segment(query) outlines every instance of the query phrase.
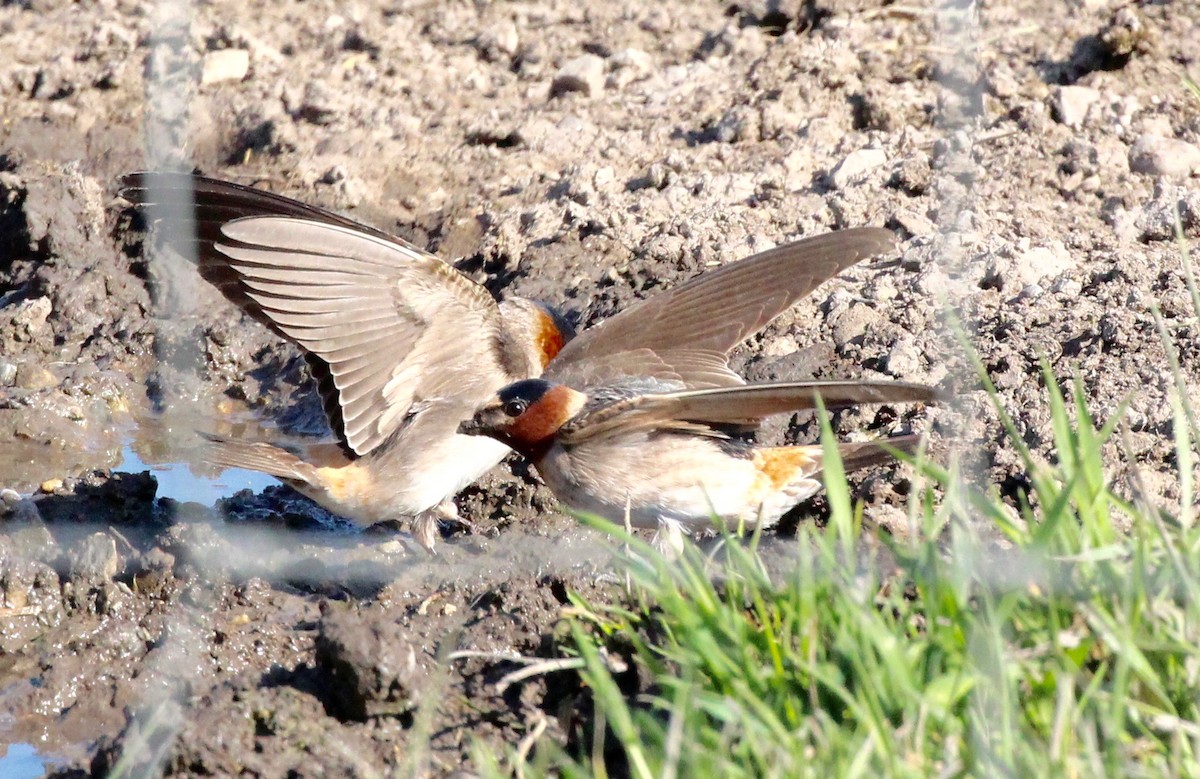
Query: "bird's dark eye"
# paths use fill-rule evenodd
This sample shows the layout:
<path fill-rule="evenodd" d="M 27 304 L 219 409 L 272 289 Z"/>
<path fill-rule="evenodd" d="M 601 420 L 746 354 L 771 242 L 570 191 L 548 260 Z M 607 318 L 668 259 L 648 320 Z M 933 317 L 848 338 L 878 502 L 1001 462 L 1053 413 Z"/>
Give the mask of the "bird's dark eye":
<path fill-rule="evenodd" d="M 514 399 L 509 401 L 504 405 L 503 409 L 506 415 L 512 417 L 518 417 L 525 413 L 528 407 L 527 402 L 523 399 Z"/>

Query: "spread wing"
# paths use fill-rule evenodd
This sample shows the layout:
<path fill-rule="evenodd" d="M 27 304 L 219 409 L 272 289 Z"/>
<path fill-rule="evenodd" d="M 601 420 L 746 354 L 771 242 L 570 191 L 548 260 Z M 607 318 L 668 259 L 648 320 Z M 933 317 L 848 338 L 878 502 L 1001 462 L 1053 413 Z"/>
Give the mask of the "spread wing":
<path fill-rule="evenodd" d="M 369 453 L 404 424 L 406 417 L 445 397 L 480 401 L 507 379 L 499 309 L 490 294 L 435 257 L 398 238 L 336 214 L 285 197 L 233 183 L 188 174 L 136 173 L 122 178 L 122 196 L 145 209 L 149 218 L 158 224 L 161 238 L 196 262 L 201 276 L 257 321 L 304 349 L 332 427 L 350 454 Z"/>
<path fill-rule="evenodd" d="M 285 217 L 249 217 L 235 220 L 221 228 L 224 240 L 214 245 L 248 298 L 276 330 L 299 345 L 326 368 L 330 380 L 321 392 L 331 392 L 340 412 L 342 438 L 358 456 L 370 452 L 397 430 L 411 413 L 448 398 L 480 401 L 509 379 L 502 350 L 500 309 L 488 292 L 435 257 L 397 243 L 337 225 Z"/>
<path fill-rule="evenodd" d="M 565 377 L 554 370 L 557 360 L 552 361 L 547 368 L 547 374 L 554 375 L 558 381 L 574 387 L 593 388 L 629 379 L 648 378 L 694 388 L 734 386 L 744 383 L 741 377 L 730 370 L 726 354 L 698 349 L 678 349 L 658 351 L 645 347 L 592 357 L 573 363 L 562 371 Z"/>
<path fill-rule="evenodd" d="M 638 430 L 683 430 L 702 433 L 714 426 L 729 425 L 741 426 L 752 425 L 767 416 L 817 408 L 819 399 L 829 410 L 863 404 L 929 402 L 936 400 L 936 392 L 931 387 L 900 382 L 832 381 L 772 383 L 733 387 L 638 395 L 587 409 L 558 431 L 559 440 L 568 445 L 589 439 Z"/>
<path fill-rule="evenodd" d="M 401 249 L 420 253 L 419 249 L 397 237 L 326 210 L 283 196 L 235 183 L 191 174 L 163 172 L 137 172 L 122 177 L 120 195 L 139 206 L 150 220 L 156 224 L 159 239 L 167 243 L 186 258 L 196 263 L 201 276 L 247 314 L 286 338 L 248 295 L 239 275 L 229 267 L 227 258 L 215 250 L 215 245 L 225 239 L 221 231 L 223 226 L 236 219 L 253 216 L 276 216 L 293 217 L 342 227 L 392 243 Z"/>
<path fill-rule="evenodd" d="M 546 376 L 566 385 L 584 387 L 606 377 L 595 366 L 610 370 L 626 356 L 647 366 L 646 352 L 658 357 L 654 375 L 695 387 L 733 386 L 743 381 L 725 366 L 726 356 L 732 348 L 762 328 L 826 280 L 861 260 L 894 249 L 894 236 L 882 228 L 855 228 L 802 239 L 707 272 L 680 286 L 652 296 L 589 329 L 567 344 L 547 369 Z M 723 368 L 723 372 L 713 372 L 715 358 Z"/>

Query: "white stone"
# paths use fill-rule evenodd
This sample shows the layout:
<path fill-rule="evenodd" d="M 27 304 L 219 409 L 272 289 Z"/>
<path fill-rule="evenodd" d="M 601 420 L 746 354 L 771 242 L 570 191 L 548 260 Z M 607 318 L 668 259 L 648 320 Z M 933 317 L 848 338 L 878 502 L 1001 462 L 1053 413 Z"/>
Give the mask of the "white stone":
<path fill-rule="evenodd" d="M 742 202 L 747 200 L 755 194 L 756 188 L 754 177 L 747 173 L 730 173 L 714 176 L 710 186 L 711 190 L 716 193 L 726 202 Z"/>
<path fill-rule="evenodd" d="M 921 356 L 913 338 L 908 335 L 904 335 L 894 343 L 886 358 L 886 372 L 895 377 L 900 378 L 913 377 L 919 373 L 921 366 Z"/>
<path fill-rule="evenodd" d="M 52 304 L 49 297 L 40 297 L 23 302 L 17 306 L 12 318 L 14 324 L 31 331 L 45 324 L 52 309 Z"/>
<path fill-rule="evenodd" d="M 603 92 L 605 80 L 605 64 L 603 59 L 593 54 L 586 54 L 569 61 L 562 66 L 554 78 L 551 87 L 551 95 L 557 95 L 569 92 L 580 92 L 588 96 L 594 96 Z"/>
<path fill-rule="evenodd" d="M 1021 253 L 1014 258 L 1013 268 L 1017 280 L 1023 287 L 1037 283 L 1043 279 L 1057 277 L 1062 273 L 1073 268 L 1076 264 L 1074 259 L 1061 241 L 1051 240 L 1047 245 L 1033 247 Z"/>
<path fill-rule="evenodd" d="M 842 189 L 868 172 L 883 165 L 887 162 L 887 153 L 881 149 L 861 149 L 851 153 L 835 166 L 830 175 L 830 182 L 834 189 Z"/>
<path fill-rule="evenodd" d="M 639 49 L 633 48 L 628 48 L 615 53 L 610 61 L 612 65 L 613 71 L 608 78 L 608 86 L 615 88 L 620 88 L 638 80 L 646 78 L 653 71 L 653 61 L 649 54 Z"/>
<path fill-rule="evenodd" d="M 800 349 L 800 345 L 794 337 L 785 335 L 774 339 L 770 339 L 764 344 L 762 352 L 763 356 L 770 358 L 787 356 L 796 352 Z"/>
<path fill-rule="evenodd" d="M 1082 125 L 1090 108 L 1100 97 L 1099 91 L 1090 87 L 1076 86 L 1063 86 L 1056 89 L 1054 110 L 1059 121 L 1070 127 L 1078 127 Z"/>
<path fill-rule="evenodd" d="M 592 180 L 592 185 L 598 190 L 603 190 L 609 188 L 616 180 L 615 170 L 610 166 L 605 166 L 597 169 L 593 175 Z"/>
<path fill-rule="evenodd" d="M 1067 277 L 1064 277 L 1055 283 L 1051 289 L 1054 293 L 1063 295 L 1070 298 L 1076 297 L 1082 293 L 1083 285 L 1079 280 Z"/>
<path fill-rule="evenodd" d="M 240 81 L 248 74 L 250 59 L 249 51 L 244 49 L 224 49 L 209 52 L 205 55 L 201 78 L 201 85 L 208 85 L 225 81 Z"/>
<path fill-rule="evenodd" d="M 1146 133 L 1139 137 L 1129 152 L 1130 169 L 1134 172 L 1143 174 L 1176 178 L 1184 178 L 1200 170 L 1200 147 L 1182 140 Z"/>
<path fill-rule="evenodd" d="M 893 214 L 893 218 L 898 225 L 912 236 L 923 236 L 935 233 L 937 229 L 936 225 L 924 215 L 908 209 L 899 209 Z"/>
<path fill-rule="evenodd" d="M 520 39 L 518 29 L 513 21 L 505 19 L 500 21 L 480 34 L 475 43 L 477 49 L 483 57 L 489 61 L 496 61 L 504 57 L 510 57 L 516 54 L 520 45 Z"/>

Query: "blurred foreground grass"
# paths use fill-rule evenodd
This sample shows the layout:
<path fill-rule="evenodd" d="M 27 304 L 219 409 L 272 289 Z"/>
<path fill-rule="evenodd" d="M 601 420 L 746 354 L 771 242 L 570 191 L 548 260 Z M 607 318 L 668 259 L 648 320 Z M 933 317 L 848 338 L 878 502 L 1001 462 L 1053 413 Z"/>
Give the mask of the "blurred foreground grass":
<path fill-rule="evenodd" d="M 1046 369 L 1047 401 L 1052 411 L 1055 463 L 1048 464 L 1031 455 L 982 371 L 981 377 L 1026 467 L 1031 487 L 1018 513 L 993 492 L 977 491 L 952 468 L 918 460 L 908 536 L 867 543 L 838 464 L 825 473 L 832 514 L 826 529 L 802 526 L 782 570 L 752 542 L 727 539 L 705 555 L 694 547 L 674 563 L 604 522 L 596 524 L 629 546 L 631 596 L 626 605 L 608 606 L 575 599 L 565 653 L 582 658 L 582 680 L 594 699 L 592 721 L 571 723 L 573 747 L 567 751 L 536 735 L 504 755 L 476 753 L 483 773 L 524 776 L 749 777 L 852 776 L 1186 776 L 1200 773 L 1200 532 L 1194 512 L 1195 443 L 1200 435 L 1166 327 L 1161 328 L 1180 392 L 1176 393 L 1173 430 L 1181 501 L 1171 508 L 1140 501 L 1135 470 L 1127 498 L 1114 491 L 1114 472 L 1130 466 L 1105 461 L 1101 446 L 1120 433 L 1123 408 L 1102 424 L 1092 418 L 1077 383 L 1063 391 Z M 1200 300 L 1184 247 L 1188 284 L 1200 319 Z"/>

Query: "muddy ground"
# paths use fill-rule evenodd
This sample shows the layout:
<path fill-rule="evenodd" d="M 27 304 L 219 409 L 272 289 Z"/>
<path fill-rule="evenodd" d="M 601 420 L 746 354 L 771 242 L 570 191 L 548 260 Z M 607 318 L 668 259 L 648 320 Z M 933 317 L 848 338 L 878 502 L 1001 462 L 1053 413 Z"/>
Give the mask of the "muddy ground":
<path fill-rule="evenodd" d="M 0 592 L 0 744 L 31 743 L 56 775 L 105 776 L 113 767 L 160 766 L 169 775 L 448 775 L 469 765 L 472 743 L 514 748 L 545 721 L 547 740 L 578 741 L 587 722 L 587 695 L 569 671 L 498 687 L 518 665 L 502 656 L 557 657 L 568 590 L 602 601 L 620 596 L 605 545 L 564 516 L 521 463 L 505 463 L 459 501 L 478 532 L 450 532 L 439 559 L 424 557 L 393 532 L 351 532 L 280 487 L 210 505 L 157 496 L 154 478 L 118 467 L 126 447 L 148 464 L 185 461 L 192 429 L 243 429 L 251 418 L 288 433 L 320 433 L 316 406 L 295 353 L 240 315 L 180 264 L 146 257 L 114 182 L 125 171 L 168 165 L 249 183 L 341 211 L 432 249 L 493 290 L 545 298 L 585 325 L 700 271 L 798 236 L 851 225 L 888 225 L 903 239 L 900 256 L 866 263 L 821 289 L 737 353 L 736 366 L 753 379 L 878 376 L 936 383 L 956 400 L 934 410 L 874 409 L 837 415 L 841 435 L 917 430 L 960 443 L 979 477 L 1013 499 L 1027 482 L 945 321 L 947 306 L 959 315 L 1029 445 L 1052 458 L 1039 357 L 1062 383 L 1076 374 L 1101 419 L 1130 398 L 1125 444 L 1109 446 L 1119 480 L 1137 470 L 1152 500 L 1174 501 L 1169 365 L 1152 310 L 1157 307 L 1178 350 L 1194 403 L 1200 403 L 1200 341 L 1172 229 L 1177 208 L 1186 235 L 1200 237 L 1200 100 L 1180 83 L 1185 72 L 1200 76 L 1200 6 L 1190 1 L 1139 2 L 999 0 L 975 11 L 870 0 L 707 2 L 347 2 L 166 4 L 112 0 L 83 4 L 32 0 L 0 4 L 0 385 Z M 889 467 L 853 482 L 879 532 L 904 532 L 907 472 Z M 803 419 L 775 423 L 771 436 L 813 441 L 815 426 Z M 798 522 L 822 521 L 820 500 L 797 509 L 776 537 L 782 546 Z"/>

